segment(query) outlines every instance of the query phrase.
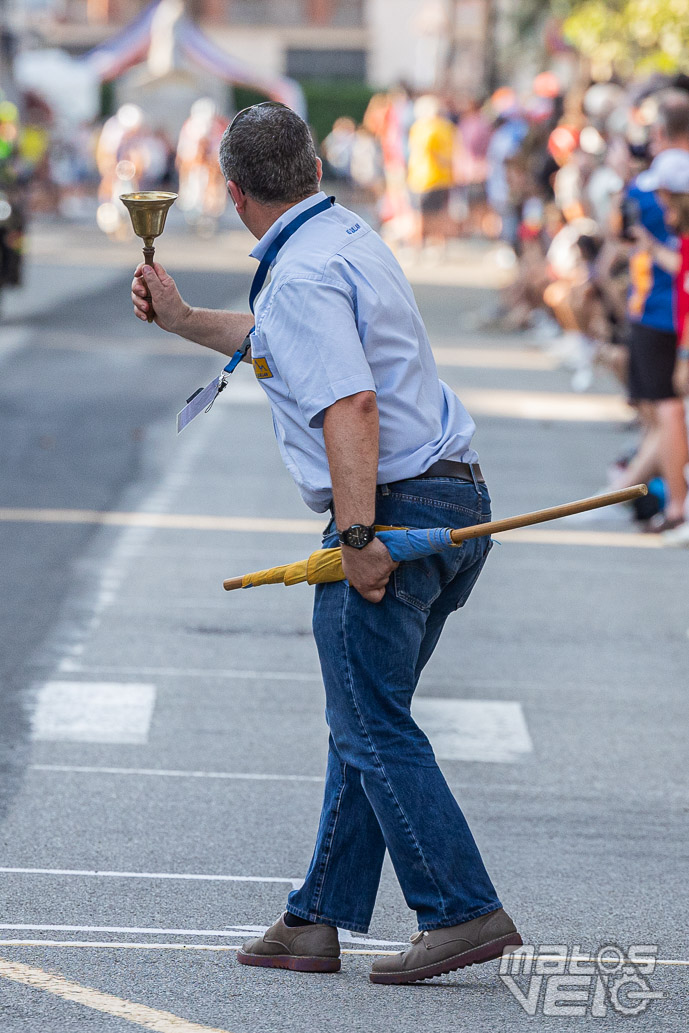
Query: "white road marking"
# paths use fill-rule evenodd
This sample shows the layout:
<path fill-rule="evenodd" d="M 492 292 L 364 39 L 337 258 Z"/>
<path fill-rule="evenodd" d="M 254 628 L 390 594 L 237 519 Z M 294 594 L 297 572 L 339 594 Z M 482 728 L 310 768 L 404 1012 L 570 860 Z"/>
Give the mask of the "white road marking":
<path fill-rule="evenodd" d="M 44 741 L 98 742 L 104 743 L 143 744 L 147 742 L 156 693 L 154 685 L 139 683 L 122 683 L 53 681 L 44 684 L 39 690 L 32 719 L 34 739 Z"/>
<path fill-rule="evenodd" d="M 206 930 L 151 927 L 131 927 L 49 924 L 23 924 L 1 923 L 0 930 L 12 931 L 104 933 L 116 933 L 132 935 L 161 935 L 233 938 L 262 935 L 268 927 L 252 925 L 228 927 L 220 930 Z M 398 941 L 378 940 L 355 935 L 347 930 L 338 930 L 340 941 L 370 946 L 397 947 L 406 945 L 409 941 Z"/>
<path fill-rule="evenodd" d="M 130 768 L 51 764 L 31 764 L 29 770 L 59 773 L 75 773 L 138 776 L 147 777 L 151 776 L 181 778 L 262 781 L 308 782 L 323 783 L 323 777 L 303 775 L 204 771 L 146 768 Z"/>
<path fill-rule="evenodd" d="M 61 665 L 61 673 L 134 675 L 140 677 L 191 677 L 278 681 L 299 681 L 322 682 L 321 674 L 297 671 L 290 672 L 230 669 L 151 667 L 108 665 L 83 665 L 78 661 L 68 661 Z"/>
<path fill-rule="evenodd" d="M 61 876 L 155 880 L 205 881 L 214 882 L 269 883 L 289 885 L 296 889 L 301 887 L 304 879 L 279 877 L 193 873 L 160 873 L 96 870 L 68 869 L 1 866 L 0 874 L 38 875 Z"/>
<path fill-rule="evenodd" d="M 54 932 L 109 933 L 116 933 L 134 935 L 162 935 L 210 937 L 226 937 L 230 938 L 253 933 L 263 933 L 267 927 L 249 926 L 245 927 L 239 926 L 223 929 L 204 930 L 194 929 L 182 929 L 155 927 L 131 927 L 88 925 L 18 923 L 0 923 L 0 930 L 11 931 Z"/>
<path fill-rule="evenodd" d="M 512 701 L 457 700 L 453 699 L 420 697 L 412 703 L 412 714 L 429 737 L 438 759 L 507 763 L 515 761 L 534 750 L 520 703 Z"/>
<path fill-rule="evenodd" d="M 28 770 L 50 773 L 83 773 L 100 775 L 156 777 L 225 779 L 323 783 L 323 776 L 289 775 L 254 773 L 215 772 L 156 769 L 135 769 L 74 765 L 33 764 L 28 766 Z M 481 795 L 494 793 L 503 795 L 507 794 L 562 797 L 572 792 L 569 785 L 553 786 L 544 783 L 519 785 L 512 782 L 497 781 L 491 784 L 463 781 L 447 777 L 452 789 Z M 637 794 L 649 799 L 661 799 L 666 804 L 670 799 L 684 801 L 686 795 L 682 787 L 670 787 L 666 785 L 656 788 L 637 781 L 634 788 Z M 597 800 L 603 792 L 609 795 L 615 793 L 622 795 L 628 792 L 628 784 L 623 778 L 616 782 L 606 781 L 596 789 L 596 784 L 587 781 L 585 799 Z"/>
<path fill-rule="evenodd" d="M 197 1024 L 179 1017 L 171 1013 L 155 1009 L 88 987 L 33 966 L 13 962 L 0 957 L 0 978 L 42 990 L 60 998 L 121 1019 L 159 1033 L 221 1033 L 228 1031 Z"/>
<path fill-rule="evenodd" d="M 208 952 L 234 952 L 239 950 L 240 945 L 228 944 L 211 944 L 146 942 L 142 943 L 109 941 L 98 941 L 23 939 L 0 939 L 0 947 L 44 947 L 70 949 L 85 948 L 148 950 L 174 950 Z M 347 955 L 371 956 L 395 955 L 398 951 L 381 949 L 343 948 L 341 953 Z M 408 946 L 406 940 L 402 946 Z M 0 970 L 0 979 L 3 974 Z"/>

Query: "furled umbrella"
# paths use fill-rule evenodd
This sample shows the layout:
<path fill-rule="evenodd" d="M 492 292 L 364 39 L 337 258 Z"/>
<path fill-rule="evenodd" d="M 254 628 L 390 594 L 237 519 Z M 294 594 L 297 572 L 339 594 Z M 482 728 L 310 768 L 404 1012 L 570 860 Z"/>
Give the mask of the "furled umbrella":
<path fill-rule="evenodd" d="M 421 529 L 376 527 L 376 535 L 386 546 L 394 562 L 403 562 L 446 551 L 459 546 L 467 540 L 552 520 L 623 502 L 628 502 L 647 494 L 648 490 L 644 483 L 632 487 L 533 512 L 458 529 L 442 528 Z M 313 584 L 341 581 L 345 578 L 342 566 L 341 548 L 314 551 L 307 559 L 227 579 L 222 584 L 227 591 L 270 584 L 292 585 L 302 582 Z"/>

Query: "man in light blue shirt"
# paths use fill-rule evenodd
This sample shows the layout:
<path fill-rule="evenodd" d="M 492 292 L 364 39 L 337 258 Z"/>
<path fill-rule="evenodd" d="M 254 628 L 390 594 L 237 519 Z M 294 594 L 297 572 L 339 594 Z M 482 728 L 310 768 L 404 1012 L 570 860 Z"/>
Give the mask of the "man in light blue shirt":
<path fill-rule="evenodd" d="M 410 286 L 391 251 L 365 221 L 339 205 L 331 205 L 287 240 L 275 259 L 270 280 L 255 304 L 256 327 L 251 336 L 251 349 L 257 375 L 270 400 L 282 456 L 309 507 L 322 513 L 332 501 L 332 484 L 322 431 L 325 411 L 339 399 L 367 391 L 375 392 L 379 418 L 378 482 L 394 482 L 421 474 L 440 458 L 475 464 L 478 457 L 470 445 L 475 425 L 455 394 L 438 377 L 428 338 Z M 259 261 L 287 224 L 300 213 L 327 198 L 321 191 L 292 207 L 273 224 L 251 253 Z"/>
<path fill-rule="evenodd" d="M 321 169 L 306 124 L 288 108 L 269 102 L 241 111 L 222 138 L 220 164 L 238 214 L 259 241 L 252 255 L 260 261 L 249 299 L 253 315 L 189 308 L 162 267 L 137 269 L 131 291 L 136 314 L 144 320 L 149 312 L 148 287 L 160 327 L 232 356 L 249 333 L 254 371 L 268 397 L 281 454 L 307 505 L 318 512 L 331 508 L 332 517 L 324 533 L 325 548 L 341 544 L 346 581 L 316 587 L 313 624 L 324 680 L 330 740 L 323 807 L 313 857 L 302 887 L 289 894 L 286 911 L 264 936 L 247 942 L 237 955 L 241 964 L 326 972 L 341 968 L 337 927 L 366 933 L 373 911 L 384 855 L 387 848 L 409 907 L 416 912 L 419 929 L 409 950 L 375 962 L 369 978 L 376 983 L 409 983 L 493 958 L 522 940 L 500 902 L 463 815 L 437 765 L 430 743 L 410 714 L 412 694 L 450 613 L 465 603 L 483 567 L 490 544 L 487 538 L 472 539 L 451 552 L 397 565 L 375 534 L 375 525 L 419 527 L 466 526 L 490 519 L 490 499 L 471 441 L 475 425 L 453 392 L 438 379 L 427 335 L 410 288 L 396 260 L 378 236 L 362 219 L 319 192 Z"/>

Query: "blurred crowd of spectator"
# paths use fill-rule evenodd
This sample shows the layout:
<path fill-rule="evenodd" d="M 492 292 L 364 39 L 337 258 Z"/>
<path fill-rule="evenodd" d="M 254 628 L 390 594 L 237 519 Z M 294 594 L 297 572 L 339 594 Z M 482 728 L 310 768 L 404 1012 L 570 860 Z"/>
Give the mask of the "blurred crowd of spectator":
<path fill-rule="evenodd" d="M 512 145 L 501 147 L 505 191 L 494 209 L 502 221 L 501 233 L 517 258 L 516 275 L 493 322 L 504 329 L 525 329 L 542 340 L 572 371 L 572 388 L 587 390 L 597 364 L 612 370 L 638 416 L 640 444 L 609 470 L 610 487 L 625 487 L 644 480 L 652 486 L 651 496 L 638 506 L 636 514 L 644 530 L 665 533 L 667 544 L 689 544 L 686 473 L 689 454 L 684 396 L 689 388 L 689 337 L 686 318 L 689 295 L 689 81 L 682 76 L 673 85 L 662 80 L 624 88 L 615 84 L 597 84 L 575 94 L 553 97 L 550 112 L 544 104 L 540 118 L 514 108 L 501 119 L 488 147 L 489 161 L 496 135 L 510 122 Z"/>
<path fill-rule="evenodd" d="M 138 190 L 173 189 L 178 192 L 178 207 L 199 232 L 212 233 L 227 204 L 226 186 L 221 175 L 217 158 L 220 140 L 229 120 L 219 114 L 214 102 L 208 98 L 201 98 L 194 102 L 174 147 L 164 132 L 148 125 L 143 110 L 133 103 L 124 104 L 116 114 L 106 121 L 98 138 L 95 153 L 100 181 L 98 191 L 99 206 L 97 217 L 99 226 L 107 233 L 115 235 L 128 232 L 128 222 L 118 198 L 120 194 Z"/>
<path fill-rule="evenodd" d="M 556 77 L 548 71 L 536 77 L 526 100 L 505 86 L 484 102 L 458 105 L 440 96 L 413 97 L 402 87 L 373 98 L 361 125 L 339 118 L 322 147 L 334 175 L 374 194 L 389 239 L 416 245 L 443 246 L 452 235 L 481 234 L 502 240 L 501 260 L 514 268 L 513 282 L 503 293 L 500 309 L 483 322 L 484 329 L 528 332 L 528 340 L 552 351 L 570 372 L 572 389 L 583 392 L 591 385 L 596 364 L 613 371 L 638 416 L 640 445 L 609 471 L 610 487 L 623 487 L 642 481 L 651 483 L 651 495 L 637 506 L 636 515 L 645 530 L 665 533 L 667 543 L 689 544 L 686 474 L 689 457 L 684 399 L 689 385 L 689 77 L 663 78 L 627 85 L 599 83 L 563 92 Z"/>
<path fill-rule="evenodd" d="M 442 253 L 453 236 L 481 236 L 500 241 L 499 260 L 514 273 L 497 311 L 484 321 L 483 328 L 528 333 L 529 342 L 550 350 L 571 372 L 572 389 L 588 390 L 598 364 L 613 372 L 638 414 L 640 446 L 609 471 L 612 487 L 648 481 L 653 494 L 636 512 L 646 529 L 665 532 L 667 542 L 688 543 L 686 468 L 689 457 L 684 399 L 689 382 L 689 77 L 662 78 L 624 85 L 608 82 L 563 90 L 553 72 L 538 74 L 525 98 L 506 85 L 487 99 L 463 100 L 435 94 L 414 95 L 403 85 L 373 96 L 360 125 L 348 117 L 338 118 L 320 146 L 328 179 L 337 180 L 342 201 L 373 207 L 388 241 L 431 254 Z M 92 212 L 95 193 L 99 228 L 115 237 L 130 232 L 118 194 L 139 189 L 177 189 L 178 208 L 199 231 L 213 233 L 228 201 L 217 161 L 218 144 L 228 120 L 208 98 L 195 101 L 176 141 L 151 124 L 137 104 L 124 104 L 106 123 L 60 133 L 37 98 L 26 98 L 22 125 L 14 105 L 0 102 L 0 244 L 3 212 L 12 211 L 14 222 L 6 222 L 5 282 L 10 282 L 12 255 L 19 256 L 29 191 L 33 207 L 69 216 Z"/>
<path fill-rule="evenodd" d="M 229 119 L 221 115 L 212 100 L 203 97 L 195 102 L 175 141 L 163 129 L 152 124 L 140 106 L 125 102 L 111 118 L 88 125 L 55 125 L 51 111 L 37 98 L 24 96 L 21 117 L 17 106 L 0 97 L 0 190 L 14 184 L 17 210 L 54 214 L 67 218 L 93 219 L 93 202 L 97 199 L 97 223 L 104 232 L 115 235 L 126 232 L 125 212 L 118 200 L 120 193 L 141 189 L 173 189 L 179 192 L 178 206 L 199 230 L 211 232 L 226 206 L 226 191 L 217 162 L 218 144 Z"/>

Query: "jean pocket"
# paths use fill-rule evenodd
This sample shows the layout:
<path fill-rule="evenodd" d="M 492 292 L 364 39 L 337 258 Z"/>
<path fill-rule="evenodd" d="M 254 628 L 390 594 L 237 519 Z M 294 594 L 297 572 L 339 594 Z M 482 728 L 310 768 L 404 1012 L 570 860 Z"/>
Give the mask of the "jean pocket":
<path fill-rule="evenodd" d="M 447 553 L 436 554 L 416 560 L 402 562 L 393 573 L 392 582 L 395 596 L 401 601 L 421 611 L 428 611 L 447 586 L 452 582 L 465 559 L 468 543 L 464 543 Z"/>
<path fill-rule="evenodd" d="M 474 563 L 465 571 L 456 578 L 456 585 L 457 591 L 456 596 L 452 601 L 452 609 L 458 609 L 464 606 L 468 600 L 470 595 L 474 588 L 485 564 L 489 553 L 493 546 L 493 541 L 489 538 L 485 539 L 476 539 L 477 543 L 481 544 L 486 543 L 482 553 Z"/>

